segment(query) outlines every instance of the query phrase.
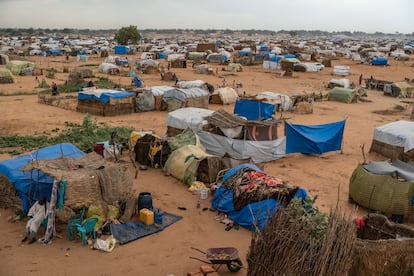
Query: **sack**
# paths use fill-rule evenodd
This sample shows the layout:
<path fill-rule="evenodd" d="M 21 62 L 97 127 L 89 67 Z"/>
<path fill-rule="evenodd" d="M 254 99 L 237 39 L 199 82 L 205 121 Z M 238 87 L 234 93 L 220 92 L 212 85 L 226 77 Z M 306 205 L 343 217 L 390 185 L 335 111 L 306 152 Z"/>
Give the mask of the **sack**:
<path fill-rule="evenodd" d="M 108 205 L 108 209 L 107 218 L 112 219 L 116 219 L 120 216 L 120 212 L 118 208 L 117 207 L 112 205 Z"/>
<path fill-rule="evenodd" d="M 116 240 L 112 235 L 105 240 L 98 238 L 96 240 L 93 248 L 107 252 L 112 252 L 113 248 L 114 249 L 116 242 Z"/>

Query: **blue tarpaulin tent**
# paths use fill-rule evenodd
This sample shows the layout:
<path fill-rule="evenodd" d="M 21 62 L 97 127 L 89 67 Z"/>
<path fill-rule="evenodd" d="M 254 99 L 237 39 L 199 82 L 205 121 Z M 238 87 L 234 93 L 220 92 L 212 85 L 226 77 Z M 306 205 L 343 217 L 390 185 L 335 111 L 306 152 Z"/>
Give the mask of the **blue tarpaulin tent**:
<path fill-rule="evenodd" d="M 137 76 L 136 75 L 133 79 L 134 84 L 138 87 L 141 87 L 142 86 L 142 82 L 140 78 Z"/>
<path fill-rule="evenodd" d="M 374 58 L 371 62 L 372 65 L 387 65 L 388 63 L 388 61 L 386 57 L 378 57 Z"/>
<path fill-rule="evenodd" d="M 260 51 L 263 51 L 261 52 L 265 51 L 269 51 L 269 46 L 267 45 L 261 45 L 260 47 Z"/>
<path fill-rule="evenodd" d="M 129 49 L 129 47 L 124 45 L 118 45 L 114 46 L 114 51 L 115 55 L 119 55 L 121 54 L 126 55 Z"/>
<path fill-rule="evenodd" d="M 158 55 L 159 59 L 164 59 L 168 57 L 168 54 L 163 52 L 159 52 Z"/>
<path fill-rule="evenodd" d="M 234 110 L 234 114 L 244 117 L 248 120 L 264 120 L 273 118 L 272 116 L 274 112 L 275 107 L 273 104 L 265 103 L 262 102 L 257 100 L 237 100 L 235 104 Z"/>
<path fill-rule="evenodd" d="M 270 61 L 278 62 L 283 58 L 280 56 L 274 56 L 270 58 Z"/>
<path fill-rule="evenodd" d="M 80 91 L 78 94 L 78 100 L 94 99 L 95 100 L 105 103 L 109 103 L 110 98 L 116 99 L 120 99 L 135 96 L 135 93 L 122 91 L 116 91 L 112 90 L 102 91 L 98 89 L 95 90 L 91 92 L 85 91 L 84 92 Z"/>
<path fill-rule="evenodd" d="M 52 55 L 60 55 L 62 54 L 61 50 L 57 49 L 50 49 L 46 51 L 47 54 Z"/>
<path fill-rule="evenodd" d="M 242 50 L 238 52 L 239 57 L 240 56 L 244 55 L 248 55 L 252 52 L 244 50 L 243 52 Z"/>
<path fill-rule="evenodd" d="M 341 150 L 343 135 L 345 124 L 345 119 L 343 121 L 332 123 L 317 125 L 302 125 L 292 124 L 286 121 L 285 123 L 286 143 L 286 154 L 291 153 L 320 154 L 331 151 Z"/>
<path fill-rule="evenodd" d="M 50 159 L 62 157 L 78 158 L 86 154 L 80 150 L 75 146 L 69 143 L 63 143 L 42 148 L 31 153 L 18 156 L 18 157 L 0 162 L 0 173 L 6 176 L 11 184 L 13 185 L 22 201 L 22 209 L 26 212 L 28 211 L 31 205 L 30 203 L 38 200 L 41 195 L 45 197 L 49 202 L 50 198 L 51 192 L 54 179 L 41 171 L 34 169 L 33 172 L 20 170 L 28 163 L 36 160 Z"/>
<path fill-rule="evenodd" d="M 216 191 L 212 203 L 213 208 L 221 212 L 226 213 L 229 218 L 239 225 L 254 231 L 258 229 L 262 230 L 266 227 L 267 223 L 272 216 L 275 210 L 282 207 L 281 203 L 272 198 L 248 204 L 239 210 L 235 209 L 233 201 L 234 191 L 232 188 L 227 188 L 222 185 Z M 223 181 L 227 179 L 232 175 L 244 168 L 251 168 L 252 170 L 261 171 L 258 167 L 253 164 L 242 164 L 231 169 L 226 172 L 223 177 Z M 299 188 L 293 198 L 298 198 L 305 200 L 308 193 L 303 188 Z"/>

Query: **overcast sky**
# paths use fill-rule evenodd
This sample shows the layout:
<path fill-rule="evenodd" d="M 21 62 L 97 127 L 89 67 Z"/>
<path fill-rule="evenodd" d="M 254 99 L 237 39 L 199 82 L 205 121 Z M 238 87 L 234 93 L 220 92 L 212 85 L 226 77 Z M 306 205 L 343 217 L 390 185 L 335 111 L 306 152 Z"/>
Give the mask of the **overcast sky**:
<path fill-rule="evenodd" d="M 376 32 L 393 33 L 397 32 L 410 34 L 414 32 L 414 0 L 261 0 L 147 0 L 4 0 L 0 0 L 0 28 L 44 28 L 117 29 L 124 26 L 135 25 L 140 29 L 154 28 L 159 29 L 175 28 L 182 29 L 230 29 L 234 30 L 263 29 L 276 31 L 283 30 L 360 31 L 371 33 Z"/>

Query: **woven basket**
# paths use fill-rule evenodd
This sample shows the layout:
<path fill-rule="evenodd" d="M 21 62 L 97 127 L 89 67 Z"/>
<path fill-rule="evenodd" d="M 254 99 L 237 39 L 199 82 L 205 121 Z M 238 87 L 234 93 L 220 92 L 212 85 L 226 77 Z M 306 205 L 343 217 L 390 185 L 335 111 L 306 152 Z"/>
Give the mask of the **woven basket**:
<path fill-rule="evenodd" d="M 350 179 L 349 188 L 349 195 L 355 202 L 364 207 L 370 209 L 383 212 L 383 213 L 391 215 L 409 215 L 413 214 L 414 209 L 411 202 L 414 191 L 414 181 L 403 183 L 389 176 L 372 174 L 365 170 L 362 165 L 359 165 L 354 171 Z"/>

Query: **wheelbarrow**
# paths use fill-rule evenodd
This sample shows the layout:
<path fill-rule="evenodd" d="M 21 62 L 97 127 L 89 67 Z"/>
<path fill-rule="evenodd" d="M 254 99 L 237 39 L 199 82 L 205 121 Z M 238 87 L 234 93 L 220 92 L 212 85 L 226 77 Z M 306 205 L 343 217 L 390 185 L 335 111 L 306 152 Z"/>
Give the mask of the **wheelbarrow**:
<path fill-rule="evenodd" d="M 202 260 L 196 257 L 189 257 L 192 259 L 198 260 L 202 262 L 207 264 L 211 264 L 214 269 L 218 271 L 221 265 L 225 264 L 230 272 L 238 272 L 242 267 L 242 262 L 238 255 L 238 249 L 231 247 L 209 248 L 205 252 L 197 248 L 191 247 L 193 249 L 202 253 L 206 255 L 207 261 Z"/>

